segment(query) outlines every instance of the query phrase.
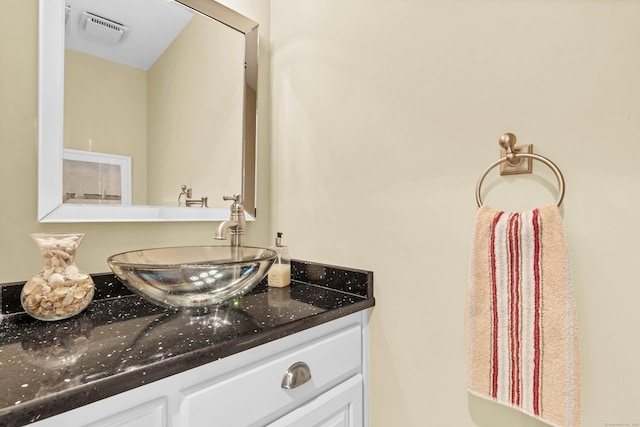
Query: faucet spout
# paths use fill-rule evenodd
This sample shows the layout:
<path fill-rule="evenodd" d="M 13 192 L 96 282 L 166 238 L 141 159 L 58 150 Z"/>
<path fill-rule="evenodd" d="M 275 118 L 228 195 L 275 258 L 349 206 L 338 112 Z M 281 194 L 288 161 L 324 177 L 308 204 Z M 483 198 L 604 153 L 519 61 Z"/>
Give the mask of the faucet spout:
<path fill-rule="evenodd" d="M 235 228 L 237 231 L 238 223 L 238 222 L 234 220 L 234 221 L 230 220 L 226 220 L 221 223 L 218 227 L 215 235 L 214 238 L 218 240 L 226 240 L 229 229 Z"/>

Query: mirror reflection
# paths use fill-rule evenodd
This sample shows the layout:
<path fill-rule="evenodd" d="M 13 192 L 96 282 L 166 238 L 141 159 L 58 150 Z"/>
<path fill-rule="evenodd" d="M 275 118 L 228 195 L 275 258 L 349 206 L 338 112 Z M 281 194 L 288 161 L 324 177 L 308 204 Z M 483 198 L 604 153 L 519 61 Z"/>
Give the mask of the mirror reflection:
<path fill-rule="evenodd" d="M 135 221 L 228 219 L 228 203 L 221 198 L 226 194 L 243 194 L 249 215 L 255 216 L 255 167 L 257 55 L 257 24 L 214 1 L 120 0 L 68 0 L 64 3 L 63 32 L 64 54 L 62 150 L 59 168 L 52 165 L 50 155 L 58 153 L 48 145 L 56 145 L 55 137 L 43 136 L 47 121 L 41 120 L 39 200 L 39 220 L 48 222 L 131 220 Z M 189 207 L 211 208 L 202 213 L 183 212 Z M 41 72 L 56 65 L 45 56 Z M 58 184 L 61 188 L 59 198 L 50 196 Z M 54 8 L 49 2 L 41 0 L 41 9 Z M 185 186 L 193 202 L 185 203 Z M 56 20 L 42 10 L 40 18 Z M 41 113 L 55 115 L 55 111 L 47 110 Z M 46 33 L 46 22 L 40 30 Z M 48 163 L 42 160 L 48 152 Z M 60 6 L 63 0 L 53 0 Z"/>
<path fill-rule="evenodd" d="M 174 3 L 163 1 L 99 0 L 68 0 L 65 37 L 64 147 L 84 151 L 127 156 L 131 158 L 131 190 L 133 204 L 176 206 L 181 185 L 187 185 L 199 194 L 210 195 L 213 206 L 226 207 L 219 195 L 240 193 L 242 156 L 242 103 L 243 79 L 244 37 L 236 31 Z M 96 182 L 79 174 L 74 183 L 87 204 L 96 199 L 108 203 L 121 193 L 116 174 L 104 171 Z M 65 195 L 74 194 L 65 178 L 63 182 Z M 77 202 L 79 197 L 69 199 Z"/>

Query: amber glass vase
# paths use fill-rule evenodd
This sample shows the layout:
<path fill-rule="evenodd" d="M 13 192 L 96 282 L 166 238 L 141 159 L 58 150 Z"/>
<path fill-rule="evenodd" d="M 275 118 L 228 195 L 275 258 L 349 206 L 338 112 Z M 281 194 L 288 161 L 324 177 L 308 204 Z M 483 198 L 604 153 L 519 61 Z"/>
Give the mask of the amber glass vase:
<path fill-rule="evenodd" d="M 21 292 L 21 302 L 23 307 L 28 314 L 35 318 L 48 321 L 65 319 L 74 316 L 86 308 L 93 298 L 94 292 L 94 283 L 90 275 L 80 272 L 75 263 L 75 257 L 84 233 L 35 233 L 31 235 L 43 255 L 43 266 L 40 272 L 25 283 Z"/>

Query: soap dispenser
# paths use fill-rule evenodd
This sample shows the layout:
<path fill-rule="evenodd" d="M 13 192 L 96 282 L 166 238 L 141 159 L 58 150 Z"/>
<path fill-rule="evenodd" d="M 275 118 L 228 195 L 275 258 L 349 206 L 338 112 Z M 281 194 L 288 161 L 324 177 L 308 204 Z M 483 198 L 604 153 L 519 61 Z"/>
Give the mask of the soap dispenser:
<path fill-rule="evenodd" d="M 284 287 L 289 285 L 291 280 L 291 272 L 289 252 L 287 246 L 282 245 L 282 232 L 278 232 L 275 242 L 275 246 L 271 247 L 278 254 L 276 262 L 273 264 L 268 273 L 268 285 L 272 287 Z"/>

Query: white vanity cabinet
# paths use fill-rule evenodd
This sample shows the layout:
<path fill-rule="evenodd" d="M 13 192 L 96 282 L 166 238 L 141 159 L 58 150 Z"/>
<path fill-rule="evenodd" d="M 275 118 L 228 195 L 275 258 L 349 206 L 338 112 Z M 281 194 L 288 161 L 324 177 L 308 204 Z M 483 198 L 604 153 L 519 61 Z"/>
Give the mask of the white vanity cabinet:
<path fill-rule="evenodd" d="M 31 424 L 36 427 L 55 426 L 101 426 L 231 427 L 254 426 L 288 427 L 299 426 L 367 426 L 368 379 L 366 368 L 366 311 L 361 311 L 305 330 L 116 395 Z M 305 363 L 311 376 L 307 381 L 289 389 L 283 387 L 283 378 L 293 365 L 299 366 L 299 362 Z M 136 369 L 153 370 L 154 364 Z"/>

